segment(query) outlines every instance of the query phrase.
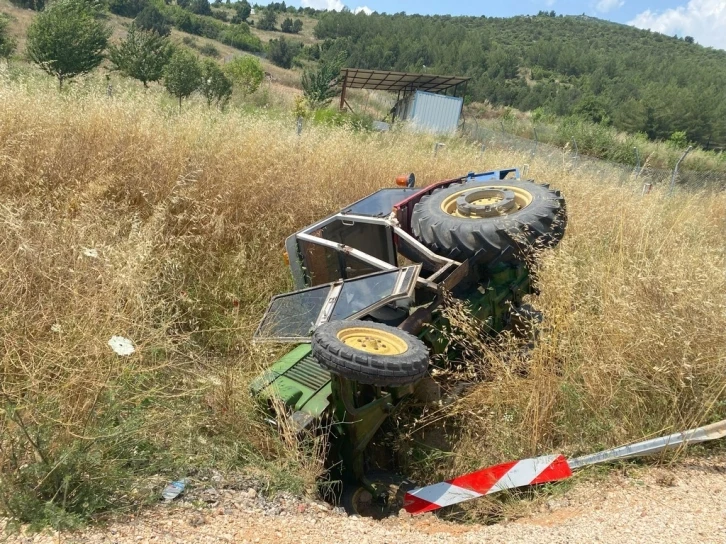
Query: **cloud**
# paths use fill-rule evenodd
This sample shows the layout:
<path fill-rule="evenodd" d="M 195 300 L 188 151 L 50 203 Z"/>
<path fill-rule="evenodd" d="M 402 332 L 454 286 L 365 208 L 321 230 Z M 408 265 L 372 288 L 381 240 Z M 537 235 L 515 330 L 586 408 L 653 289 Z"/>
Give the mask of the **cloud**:
<path fill-rule="evenodd" d="M 339 0 L 301 0 L 301 7 L 310 7 L 319 10 L 337 11 L 341 11 L 346 6 Z"/>
<path fill-rule="evenodd" d="M 373 13 L 372 9 L 366 6 L 359 6 L 354 9 L 353 12 L 355 14 L 362 12 L 367 15 L 369 15 Z"/>
<path fill-rule="evenodd" d="M 603 13 L 607 13 L 624 5 L 624 0 L 599 0 L 595 7 L 596 11 Z"/>
<path fill-rule="evenodd" d="M 726 26 L 726 3 L 722 0 L 690 0 L 687 5 L 674 8 L 662 12 L 647 10 L 636 16 L 629 24 L 639 28 L 648 29 L 668 35 L 677 34 L 683 36 L 688 35 L 693 37 L 701 44 L 718 48 L 726 49 L 726 34 L 724 30 Z"/>

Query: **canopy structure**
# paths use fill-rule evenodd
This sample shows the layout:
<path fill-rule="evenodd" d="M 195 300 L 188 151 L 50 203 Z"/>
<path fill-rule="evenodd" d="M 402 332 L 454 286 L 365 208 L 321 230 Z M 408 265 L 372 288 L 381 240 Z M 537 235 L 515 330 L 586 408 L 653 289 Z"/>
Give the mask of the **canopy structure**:
<path fill-rule="evenodd" d="M 451 94 L 455 96 L 460 88 L 465 90 L 466 84 L 471 78 L 465 77 L 388 71 L 351 68 L 342 68 L 341 73 L 341 79 L 342 87 L 340 103 L 341 110 L 346 104 L 346 90 L 350 88 L 357 89 L 379 90 L 397 92 L 400 100 L 402 91 L 405 95 L 417 91 L 425 91 L 438 94 Z"/>

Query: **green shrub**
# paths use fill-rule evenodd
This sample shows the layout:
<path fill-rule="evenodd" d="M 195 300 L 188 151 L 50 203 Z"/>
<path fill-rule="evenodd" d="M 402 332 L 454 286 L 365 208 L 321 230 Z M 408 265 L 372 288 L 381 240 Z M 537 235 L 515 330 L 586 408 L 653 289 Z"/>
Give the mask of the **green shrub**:
<path fill-rule="evenodd" d="M 225 11 L 220 10 L 216 10 L 211 13 L 212 17 L 216 19 L 221 21 L 226 22 L 229 20 L 228 13 Z"/>
<path fill-rule="evenodd" d="M 113 13 L 125 17 L 134 18 L 144 10 L 148 5 L 148 0 L 108 0 L 108 9 Z"/>
<path fill-rule="evenodd" d="M 302 48 L 302 44 L 299 42 L 288 42 L 283 35 L 280 38 L 271 40 L 268 44 L 268 57 L 271 62 L 278 66 L 288 69 L 292 67 L 293 59 Z"/>
<path fill-rule="evenodd" d="M 10 0 L 12 4 L 18 7 L 25 9 L 30 9 L 36 11 L 41 11 L 45 8 L 46 0 Z"/>
<path fill-rule="evenodd" d="M 686 149 L 689 144 L 687 134 L 685 131 L 674 131 L 668 139 L 668 143 L 673 147 L 677 149 Z"/>
<path fill-rule="evenodd" d="M 223 43 L 244 51 L 257 52 L 262 50 L 262 44 L 258 37 L 251 34 L 249 27 L 245 24 L 241 24 L 237 25 L 232 25 L 222 32 L 218 39 Z"/>
<path fill-rule="evenodd" d="M 264 77 L 264 71 L 260 62 L 256 57 L 246 55 L 236 57 L 230 62 L 225 65 L 225 72 L 233 81 L 236 87 L 240 89 L 244 95 L 252 94 L 258 89 Z"/>
<path fill-rule="evenodd" d="M 203 45 L 198 49 L 200 53 L 206 56 L 218 58 L 221 56 L 219 50 L 213 45 L 208 43 Z"/>
<path fill-rule="evenodd" d="M 11 37 L 8 32 L 9 22 L 8 17 L 0 13 L 0 58 L 8 58 L 13 52 L 17 44 L 16 40 Z"/>

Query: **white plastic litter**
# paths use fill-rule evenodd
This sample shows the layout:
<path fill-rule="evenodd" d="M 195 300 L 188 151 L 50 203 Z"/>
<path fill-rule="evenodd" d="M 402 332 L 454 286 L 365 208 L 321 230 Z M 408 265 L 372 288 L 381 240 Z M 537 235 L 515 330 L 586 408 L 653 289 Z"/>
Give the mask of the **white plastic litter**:
<path fill-rule="evenodd" d="M 180 495 L 184 490 L 186 486 L 187 481 L 185 478 L 180 480 L 171 482 L 166 486 L 162 492 L 162 498 L 167 501 L 171 501 Z"/>
<path fill-rule="evenodd" d="M 122 356 L 127 356 L 132 354 L 136 351 L 132 341 L 127 338 L 119 336 L 113 336 L 108 342 L 108 344 L 115 353 Z"/>
<path fill-rule="evenodd" d="M 83 248 L 83 255 L 87 257 L 94 258 L 98 258 L 98 252 L 96 249 L 90 248 Z"/>

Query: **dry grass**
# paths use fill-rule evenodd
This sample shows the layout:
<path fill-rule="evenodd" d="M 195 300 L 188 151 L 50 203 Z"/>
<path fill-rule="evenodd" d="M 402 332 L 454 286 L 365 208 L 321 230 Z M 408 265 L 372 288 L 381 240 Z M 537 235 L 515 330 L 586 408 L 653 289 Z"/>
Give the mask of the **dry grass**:
<path fill-rule="evenodd" d="M 522 351 L 522 341 L 506 334 L 494 341 L 481 337 L 474 322 L 458 306 L 448 309 L 456 327 L 453 335 L 466 352 L 463 363 L 469 375 L 485 376 L 487 380 L 472 387 L 456 404 L 430 412 L 411 425 L 412 437 L 407 446 L 420 455 L 409 469 L 426 481 L 437 481 L 506 460 L 557 452 L 571 456 L 592 452 L 649 437 L 665 435 L 726 418 L 726 193 L 679 193 L 670 199 L 665 190 L 642 197 L 632 188 L 556 174 L 545 165 L 534 165 L 532 173 L 537 180 L 555 180 L 566 196 L 569 219 L 566 237 L 555 252 L 543 255 L 537 274 L 541 294 L 530 301 L 545 314 L 535 348 Z M 447 432 L 452 453 L 444 458 L 419 447 L 426 431 Z M 473 514 L 512 514 L 499 499 L 468 504 Z"/>
<path fill-rule="evenodd" d="M 218 112 L 190 102 L 182 113 L 160 105 L 158 94 L 129 92 L 107 100 L 101 85 L 79 84 L 59 96 L 51 83 L 12 82 L 0 74 L 0 335 L 3 345 L 0 360 L 0 505 L 21 518 L 60 522 L 66 510 L 80 518 L 101 510 L 137 505 L 161 479 L 214 467 L 255 467 L 276 480 L 306 482 L 319 468 L 314 459 L 306 461 L 262 423 L 247 394 L 248 380 L 280 352 L 250 346 L 250 336 L 270 296 L 291 286 L 281 255 L 285 235 L 392 181 L 395 175 L 414 170 L 423 185 L 474 169 L 521 164 L 525 158 L 505 152 L 491 153 L 481 165 L 477 149 L 455 139 L 434 159 L 431 139 L 399 133 L 365 134 L 342 128 L 307 127 L 300 139 L 292 117 Z M 539 273 L 542 294 L 536 301 L 548 320 L 539 345 L 516 373 L 511 356 L 487 342 L 473 344 L 492 381 L 479 385 L 446 416 L 456 457 L 436 465 L 441 475 L 534 452 L 590 450 L 722 415 L 726 338 L 724 230 L 726 226 L 725 195 L 681 194 L 670 200 L 656 193 L 640 199 L 634 189 L 564 171 L 560 164 L 534 164 L 531 173 L 538 179 L 555 181 L 566 194 L 570 219 L 567 236 L 559 249 L 546 257 Z M 115 355 L 106 344 L 112 334 L 132 338 L 138 350 L 128 358 Z"/>

